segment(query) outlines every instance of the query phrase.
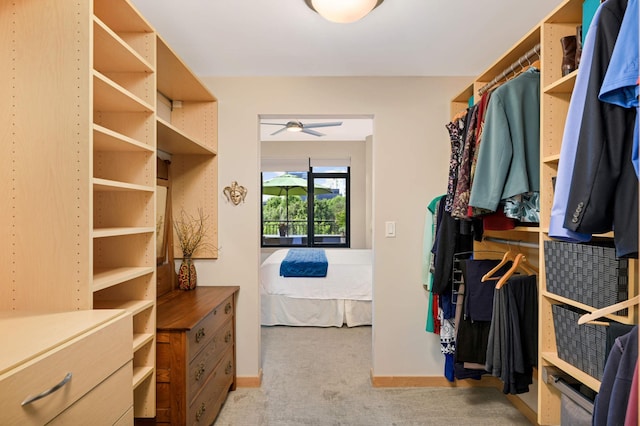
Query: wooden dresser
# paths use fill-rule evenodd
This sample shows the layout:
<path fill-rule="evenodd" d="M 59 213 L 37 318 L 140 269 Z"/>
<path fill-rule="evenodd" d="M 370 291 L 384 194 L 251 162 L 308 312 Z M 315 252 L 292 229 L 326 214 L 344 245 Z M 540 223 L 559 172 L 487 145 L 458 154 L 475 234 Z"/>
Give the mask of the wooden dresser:
<path fill-rule="evenodd" d="M 35 314 L 12 311 L 0 312 L 0 341 L 4 342 L 0 355 L 0 425 L 78 424 L 111 425 L 132 425 L 134 421 L 132 382 L 133 378 L 132 325 L 131 315 L 123 310 L 85 310 L 68 312 Z M 48 391 L 45 397 L 33 398 Z"/>
<path fill-rule="evenodd" d="M 190 291 L 175 290 L 158 297 L 157 308 L 156 422 L 177 425 L 208 425 L 213 423 L 229 391 L 235 389 L 236 382 L 235 365 L 235 315 L 236 297 L 239 287 L 235 286 L 202 286 Z"/>

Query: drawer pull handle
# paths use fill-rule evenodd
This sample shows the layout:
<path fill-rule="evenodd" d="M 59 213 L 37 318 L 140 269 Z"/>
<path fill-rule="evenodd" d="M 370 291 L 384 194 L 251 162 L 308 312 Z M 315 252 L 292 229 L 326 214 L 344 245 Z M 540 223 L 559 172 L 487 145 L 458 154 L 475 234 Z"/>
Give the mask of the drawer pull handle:
<path fill-rule="evenodd" d="M 225 307 L 225 311 L 224 309 L 225 314 L 229 314 L 231 311 L 232 307 L 230 302 L 228 302 Z"/>
<path fill-rule="evenodd" d="M 233 366 L 232 368 L 232 363 L 230 360 L 226 368 L 225 369 L 225 374 L 227 374 L 227 375 L 231 373 Z"/>
<path fill-rule="evenodd" d="M 205 330 L 204 328 L 200 328 L 196 333 L 195 338 L 196 343 L 199 343 L 205 336 Z"/>
<path fill-rule="evenodd" d="M 206 410 L 205 404 L 203 402 L 200 407 L 196 413 L 196 421 L 199 421 L 202 416 Z"/>
<path fill-rule="evenodd" d="M 205 371 L 205 367 L 204 363 L 200 363 L 199 366 L 199 367 L 196 373 L 195 378 L 196 381 L 199 381 Z"/>
<path fill-rule="evenodd" d="M 226 333 L 225 338 L 225 343 L 229 343 L 231 340 L 232 336 L 232 332 L 230 330 Z"/>
<path fill-rule="evenodd" d="M 72 373 L 68 372 L 63 380 L 51 388 L 37 395 L 28 397 L 20 404 L 23 406 L 27 405 L 47 396 L 55 392 L 64 386 L 70 381 L 72 377 Z"/>

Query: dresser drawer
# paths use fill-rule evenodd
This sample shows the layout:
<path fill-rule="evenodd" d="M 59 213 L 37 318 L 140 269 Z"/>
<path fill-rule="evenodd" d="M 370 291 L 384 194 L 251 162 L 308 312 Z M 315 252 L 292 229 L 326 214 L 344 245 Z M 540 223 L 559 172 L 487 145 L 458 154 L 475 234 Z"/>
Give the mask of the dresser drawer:
<path fill-rule="evenodd" d="M 233 295 L 218 305 L 194 327 L 187 332 L 187 360 L 190 361 L 211 341 L 217 329 L 226 321 L 233 316 Z"/>
<path fill-rule="evenodd" d="M 235 366 L 233 362 L 233 351 L 230 347 L 215 368 L 204 387 L 196 399 L 189 407 L 186 424 L 191 425 L 210 425 L 215 419 L 231 385 L 235 374 Z"/>
<path fill-rule="evenodd" d="M 22 364 L 0 376 L 0 424 L 43 425 L 61 413 L 97 385 L 132 359 L 132 321 L 130 315 L 123 315 L 92 329 L 89 333 L 80 335 Z M 57 385 L 69 373 L 73 374 L 71 379 L 58 390 L 43 398 L 23 406 L 21 404 L 27 397 L 36 395 Z M 132 388 L 129 382 L 127 389 Z"/>
<path fill-rule="evenodd" d="M 213 337 L 209 342 L 206 347 L 202 349 L 190 364 L 187 379 L 187 388 L 188 402 L 191 403 L 207 380 L 209 376 L 214 369 L 223 353 L 233 345 L 233 323 L 230 319 L 216 330 Z"/>
<path fill-rule="evenodd" d="M 122 390 L 131 388 L 133 369 L 133 363 L 129 362 L 91 391 L 54 419 L 49 425 L 77 425 L 86 424 L 90 418 L 92 426 L 111 425 L 118 423 L 124 425 L 128 424 L 133 425 L 133 412 L 131 411 L 130 423 L 126 421 L 127 417 L 123 415 L 133 406 L 133 392 L 126 392 Z"/>

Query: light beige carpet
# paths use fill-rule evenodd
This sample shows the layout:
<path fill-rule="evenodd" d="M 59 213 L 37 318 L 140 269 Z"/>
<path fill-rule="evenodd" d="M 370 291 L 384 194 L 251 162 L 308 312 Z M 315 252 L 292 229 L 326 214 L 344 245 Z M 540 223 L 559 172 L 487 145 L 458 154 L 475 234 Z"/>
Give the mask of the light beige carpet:
<path fill-rule="evenodd" d="M 447 425 L 530 425 L 528 421 L 496 388 L 373 388 L 370 383 L 371 353 L 371 327 L 333 328 L 277 327 L 262 327 L 263 380 L 261 388 L 240 388 L 230 393 L 215 423 L 216 426 L 308 426 Z"/>

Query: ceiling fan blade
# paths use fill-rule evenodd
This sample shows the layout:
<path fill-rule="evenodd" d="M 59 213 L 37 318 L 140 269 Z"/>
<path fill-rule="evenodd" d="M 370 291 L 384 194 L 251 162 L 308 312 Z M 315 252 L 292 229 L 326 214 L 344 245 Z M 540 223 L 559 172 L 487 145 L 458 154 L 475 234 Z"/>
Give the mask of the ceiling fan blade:
<path fill-rule="evenodd" d="M 327 127 L 340 126 L 344 123 L 342 122 L 329 122 L 325 123 L 318 123 L 304 124 L 303 128 L 308 128 Z"/>
<path fill-rule="evenodd" d="M 271 136 L 276 135 L 282 132 L 287 130 L 286 126 L 285 128 L 284 126 L 283 128 L 276 131 L 272 133 L 271 132 Z"/>
<path fill-rule="evenodd" d="M 266 125 L 272 125 L 285 126 L 288 124 L 284 123 L 263 123 L 265 122 L 261 123 L 261 124 Z"/>
<path fill-rule="evenodd" d="M 313 130 L 307 129 L 306 127 L 302 129 L 301 132 L 304 133 L 310 134 L 316 136 L 324 136 L 324 134 Z"/>

